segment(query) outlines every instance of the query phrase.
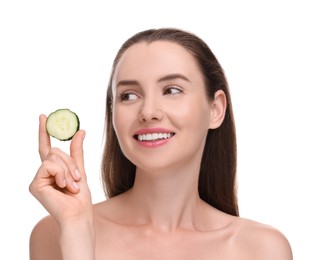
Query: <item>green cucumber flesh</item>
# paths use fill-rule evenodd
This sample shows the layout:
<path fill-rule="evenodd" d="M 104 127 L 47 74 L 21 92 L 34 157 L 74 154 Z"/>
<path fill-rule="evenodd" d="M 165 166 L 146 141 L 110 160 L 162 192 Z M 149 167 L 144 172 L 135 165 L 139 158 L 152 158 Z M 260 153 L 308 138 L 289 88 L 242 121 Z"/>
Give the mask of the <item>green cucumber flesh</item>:
<path fill-rule="evenodd" d="M 49 135 L 59 140 L 64 141 L 68 141 L 72 139 L 72 138 L 79 129 L 80 127 L 80 123 L 79 118 L 76 113 L 68 109 L 64 108 L 65 109 L 59 109 L 49 114 L 49 115 L 46 122 L 46 129 Z"/>

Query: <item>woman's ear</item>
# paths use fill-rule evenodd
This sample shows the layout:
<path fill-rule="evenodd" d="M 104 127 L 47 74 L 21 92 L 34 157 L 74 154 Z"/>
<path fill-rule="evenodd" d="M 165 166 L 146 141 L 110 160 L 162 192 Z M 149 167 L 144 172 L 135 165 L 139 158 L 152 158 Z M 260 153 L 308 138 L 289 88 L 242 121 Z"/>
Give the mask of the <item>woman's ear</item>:
<path fill-rule="evenodd" d="M 211 115 L 209 129 L 215 129 L 219 127 L 222 123 L 225 117 L 225 113 L 227 104 L 226 100 L 226 96 L 223 90 L 219 90 L 215 92 L 215 95 L 213 100 L 211 103 Z"/>

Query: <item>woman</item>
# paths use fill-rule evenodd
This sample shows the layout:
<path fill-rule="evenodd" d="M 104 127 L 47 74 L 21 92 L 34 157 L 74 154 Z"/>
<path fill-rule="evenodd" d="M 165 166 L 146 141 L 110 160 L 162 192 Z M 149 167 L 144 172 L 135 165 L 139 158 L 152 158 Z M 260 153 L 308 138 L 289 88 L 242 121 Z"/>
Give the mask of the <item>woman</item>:
<path fill-rule="evenodd" d="M 70 155 L 50 146 L 50 139 L 45 128 L 46 116 L 40 115 L 39 140 L 39 152 L 43 162 L 30 186 L 30 191 L 50 213 L 35 226 L 30 239 L 30 256 L 31 260 L 44 259 L 226 259 L 274 259 L 292 259 L 291 247 L 283 234 L 271 227 L 239 217 L 235 185 L 236 165 L 236 142 L 232 107 L 227 83 L 223 70 L 208 46 L 200 39 L 191 33 L 175 29 L 159 29 L 140 32 L 126 41 L 117 54 L 113 66 L 107 93 L 106 112 L 106 141 L 102 165 L 103 182 L 108 200 L 92 205 L 84 167 L 82 144 L 86 133 L 82 130 L 77 132 L 70 144 Z"/>

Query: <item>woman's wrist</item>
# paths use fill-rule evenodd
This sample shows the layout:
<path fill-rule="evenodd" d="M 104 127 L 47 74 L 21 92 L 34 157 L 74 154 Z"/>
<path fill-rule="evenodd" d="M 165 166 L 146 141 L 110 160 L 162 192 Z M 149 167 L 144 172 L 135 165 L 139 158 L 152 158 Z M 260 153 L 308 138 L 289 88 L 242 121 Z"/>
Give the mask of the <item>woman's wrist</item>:
<path fill-rule="evenodd" d="M 95 260 L 95 232 L 93 220 L 92 216 L 80 218 L 73 219 L 60 225 L 60 245 L 63 259 L 70 260 L 74 259 L 81 260 Z"/>

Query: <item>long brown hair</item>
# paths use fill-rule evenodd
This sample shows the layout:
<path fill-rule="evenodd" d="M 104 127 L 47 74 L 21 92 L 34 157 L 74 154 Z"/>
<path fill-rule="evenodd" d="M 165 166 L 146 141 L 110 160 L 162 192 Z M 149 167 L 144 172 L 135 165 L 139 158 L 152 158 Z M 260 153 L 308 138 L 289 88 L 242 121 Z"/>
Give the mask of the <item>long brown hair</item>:
<path fill-rule="evenodd" d="M 140 32 L 134 35 L 130 38 L 122 45 L 115 58 L 113 65 L 107 92 L 106 105 L 105 132 L 105 143 L 102 161 L 102 179 L 106 196 L 113 197 L 126 191 L 132 187 L 134 183 L 136 166 L 127 159 L 122 152 L 115 133 L 112 122 L 112 81 L 115 69 L 121 57 L 126 50 L 133 45 L 140 42 L 168 41 L 176 43 L 183 47 L 193 55 L 199 66 L 204 78 L 207 91 L 208 99 L 213 100 L 216 90 L 224 90 L 227 101 L 226 115 L 222 124 L 218 129 L 209 129 L 201 163 L 198 188 L 200 197 L 209 204 L 218 209 L 229 214 L 239 216 L 236 189 L 236 165 L 237 161 L 236 150 L 236 137 L 233 113 L 230 95 L 227 81 L 223 69 L 210 49 L 205 42 L 195 35 L 189 32 L 171 28 L 163 28 L 161 29 L 153 29 Z"/>

